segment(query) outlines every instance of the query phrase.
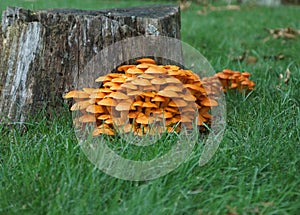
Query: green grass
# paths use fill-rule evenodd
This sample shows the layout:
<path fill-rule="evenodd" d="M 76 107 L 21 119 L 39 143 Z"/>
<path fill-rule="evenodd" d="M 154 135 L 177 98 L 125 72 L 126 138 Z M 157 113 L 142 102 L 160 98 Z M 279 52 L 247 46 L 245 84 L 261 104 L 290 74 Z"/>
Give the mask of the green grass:
<path fill-rule="evenodd" d="M 300 8 L 287 6 L 274 8 L 245 6 L 239 11 L 212 11 L 205 15 L 197 15 L 197 11 L 203 7 L 194 3 L 190 9 L 182 12 L 182 39 L 200 51 L 209 60 L 216 70 L 228 68 L 253 72 L 252 78 L 257 84 L 256 91 L 248 96 L 232 92 L 226 95 L 227 107 L 227 126 L 224 137 L 216 153 L 206 166 L 200 167 L 196 164 L 201 153 L 194 150 L 194 156 L 168 175 L 147 182 L 132 182 L 114 178 L 99 171 L 86 157 L 78 145 L 73 129 L 71 117 L 68 111 L 62 112 L 50 123 L 42 115 L 26 123 L 28 131 L 24 132 L 16 127 L 0 125 L 0 214 L 181 214 L 224 214 L 228 213 L 249 214 L 298 214 L 300 210 L 300 49 L 300 37 L 294 40 L 271 39 L 263 44 L 262 40 L 269 35 L 263 29 L 289 26 L 300 29 Z M 53 7 L 70 7 L 87 9 L 104 8 L 140 4 L 136 1 L 114 1 L 110 3 L 89 0 L 86 4 L 81 1 L 38 1 L 34 2 L 16 1 L 1 1 L 0 9 L 13 4 L 27 7 L 31 9 Z M 232 57 L 240 55 L 245 51 L 258 59 L 256 64 L 230 61 Z M 287 85 L 279 77 L 289 67 L 292 77 Z M 282 60 L 275 60 L 265 56 L 272 56 L 280 53 L 286 57 Z M 146 2 L 150 4 L 159 2 Z"/>

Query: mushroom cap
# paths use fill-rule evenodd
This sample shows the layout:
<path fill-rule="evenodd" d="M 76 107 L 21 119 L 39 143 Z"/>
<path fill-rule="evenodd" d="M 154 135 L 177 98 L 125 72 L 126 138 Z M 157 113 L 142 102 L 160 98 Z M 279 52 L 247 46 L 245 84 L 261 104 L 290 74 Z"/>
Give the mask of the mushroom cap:
<path fill-rule="evenodd" d="M 233 89 L 237 88 L 238 86 L 238 84 L 236 83 L 231 83 L 230 88 Z"/>
<path fill-rule="evenodd" d="M 112 91 L 116 91 L 120 89 L 120 84 L 116 84 L 115 82 L 115 84 L 110 87 L 110 88 Z"/>
<path fill-rule="evenodd" d="M 152 85 L 147 86 L 143 87 L 143 90 L 146 91 L 156 91 L 156 88 Z"/>
<path fill-rule="evenodd" d="M 140 69 L 136 67 L 131 67 L 133 68 L 129 68 L 126 72 L 126 74 L 143 74 L 143 70 Z"/>
<path fill-rule="evenodd" d="M 249 81 L 248 84 L 248 85 L 250 88 L 255 86 L 256 85 L 253 81 Z"/>
<path fill-rule="evenodd" d="M 91 99 L 89 100 L 87 100 L 79 101 L 73 104 L 70 109 L 71 111 L 80 110 L 86 109 L 86 108 L 95 102 L 95 100 Z"/>
<path fill-rule="evenodd" d="M 131 112 L 129 112 L 128 117 L 130 119 L 136 118 L 139 114 L 141 112 L 135 111 Z"/>
<path fill-rule="evenodd" d="M 107 74 L 107 76 L 113 79 L 116 78 L 122 77 L 125 75 L 122 73 L 111 73 Z"/>
<path fill-rule="evenodd" d="M 151 58 L 142 58 L 135 61 L 138 63 L 145 63 L 152 64 L 156 64 L 155 60 Z"/>
<path fill-rule="evenodd" d="M 191 122 L 194 120 L 192 119 L 188 116 L 186 115 L 182 115 L 184 116 L 181 116 L 180 122 L 184 123 Z"/>
<path fill-rule="evenodd" d="M 229 74 L 223 73 L 224 72 L 220 72 L 216 74 L 217 77 L 221 79 L 228 79 L 229 78 Z"/>
<path fill-rule="evenodd" d="M 151 97 L 151 98 L 155 97 L 155 94 L 152 92 L 143 92 L 141 95 L 145 97 Z"/>
<path fill-rule="evenodd" d="M 200 115 L 207 119 L 211 119 L 212 117 L 212 115 L 207 112 Z"/>
<path fill-rule="evenodd" d="M 164 67 L 165 69 L 169 69 L 175 71 L 180 69 L 180 67 L 175 65 L 165 65 Z"/>
<path fill-rule="evenodd" d="M 182 99 L 176 99 L 172 100 L 172 101 L 168 103 L 168 106 L 173 107 L 186 107 L 188 104 Z"/>
<path fill-rule="evenodd" d="M 164 90 L 168 90 L 178 92 L 182 92 L 183 90 L 183 88 L 181 87 L 176 86 L 172 85 L 169 85 L 165 87 Z"/>
<path fill-rule="evenodd" d="M 135 121 L 137 122 L 135 123 L 142 124 L 148 124 L 149 122 L 149 117 L 142 113 L 139 113 L 138 116 L 137 116 Z"/>
<path fill-rule="evenodd" d="M 96 122 L 96 118 L 95 115 L 87 114 L 84 115 L 78 118 L 79 120 L 79 122 L 86 123 L 92 122 Z"/>
<path fill-rule="evenodd" d="M 187 101 L 196 101 L 197 99 L 194 95 L 190 94 L 185 94 L 183 97 L 184 100 Z"/>
<path fill-rule="evenodd" d="M 234 71 L 232 75 L 232 76 L 234 79 L 240 77 L 241 75 L 242 74 L 238 71 Z"/>
<path fill-rule="evenodd" d="M 142 94 L 144 92 L 137 90 L 133 91 L 130 92 L 126 94 L 129 96 L 137 96 Z"/>
<path fill-rule="evenodd" d="M 98 89 L 92 88 L 82 88 L 83 91 L 89 94 L 91 94 L 98 91 Z"/>
<path fill-rule="evenodd" d="M 225 69 L 221 72 L 228 75 L 232 75 L 234 72 L 234 71 L 229 69 Z"/>
<path fill-rule="evenodd" d="M 173 76 L 179 76 L 180 74 L 179 70 L 169 70 L 168 68 L 168 75 Z"/>
<path fill-rule="evenodd" d="M 95 92 L 91 94 L 90 94 L 89 98 L 91 98 L 98 99 L 96 98 L 100 99 L 104 98 L 107 94 L 102 92 Z"/>
<path fill-rule="evenodd" d="M 67 99 L 70 98 L 89 98 L 89 95 L 91 95 L 83 91 L 77 90 L 73 90 L 69 92 L 63 97 Z"/>
<path fill-rule="evenodd" d="M 167 99 L 166 98 L 162 96 L 156 95 L 155 97 L 150 100 L 153 102 L 163 102 Z"/>
<path fill-rule="evenodd" d="M 139 86 L 151 86 L 152 85 L 150 81 L 146 79 L 140 78 L 135 78 L 132 82 L 132 84 Z"/>
<path fill-rule="evenodd" d="M 117 68 L 118 71 L 122 71 L 126 72 L 129 68 L 132 68 L 136 66 L 134 65 L 122 65 Z"/>
<path fill-rule="evenodd" d="M 150 66 L 147 70 L 146 69 L 144 73 L 147 74 L 166 74 L 167 72 L 167 70 L 162 67 L 156 66 L 152 65 L 154 66 Z"/>
<path fill-rule="evenodd" d="M 204 107 L 200 107 L 202 108 L 198 110 L 199 114 L 201 114 L 201 115 L 206 113 L 212 108 L 208 107 L 202 106 Z"/>
<path fill-rule="evenodd" d="M 124 83 L 119 87 L 132 90 L 136 90 L 137 88 L 138 87 L 133 84 L 129 82 L 125 83 Z"/>
<path fill-rule="evenodd" d="M 99 105 L 106 106 L 116 106 L 117 104 L 116 100 L 111 98 L 105 98 L 100 101 L 96 103 Z"/>
<path fill-rule="evenodd" d="M 176 107 L 165 107 L 164 110 L 172 113 L 178 114 L 179 112 L 178 108 Z"/>
<path fill-rule="evenodd" d="M 201 115 L 199 114 L 197 118 L 197 124 L 201 126 L 205 125 L 203 123 L 208 121 L 206 120 L 208 119 L 206 119 Z"/>
<path fill-rule="evenodd" d="M 149 108 L 157 108 L 157 105 L 154 104 L 150 102 L 144 102 L 142 106 L 142 107 Z"/>
<path fill-rule="evenodd" d="M 187 106 L 183 108 L 182 111 L 183 113 L 190 112 L 196 112 L 197 110 L 197 108 L 195 108 L 197 107 Z"/>
<path fill-rule="evenodd" d="M 126 80 L 127 79 L 123 77 L 119 77 L 117 78 L 113 78 L 111 81 L 111 82 L 116 83 L 124 83 Z"/>
<path fill-rule="evenodd" d="M 139 64 L 135 67 L 140 69 L 144 70 L 143 71 L 147 69 L 151 66 L 153 66 L 153 64 L 145 63 L 141 63 L 143 64 Z"/>
<path fill-rule="evenodd" d="M 110 81 L 105 83 L 104 82 L 103 87 L 109 87 L 110 88 L 115 85 L 119 85 L 116 83 L 114 83 Z"/>
<path fill-rule="evenodd" d="M 87 112 L 92 113 L 104 113 L 105 111 L 102 106 L 98 105 L 91 105 L 87 107 L 86 110 Z"/>
<path fill-rule="evenodd" d="M 123 93 L 121 92 L 114 92 L 110 93 L 110 94 L 105 97 L 107 97 L 115 99 L 129 99 L 129 97 Z"/>
<path fill-rule="evenodd" d="M 249 80 L 245 80 L 241 82 L 241 85 L 246 86 L 248 86 L 250 81 Z"/>
<path fill-rule="evenodd" d="M 162 90 L 158 92 L 157 95 L 165 97 L 173 98 L 177 98 L 182 96 L 173 91 L 167 90 Z"/>
<path fill-rule="evenodd" d="M 167 83 L 164 79 L 160 78 L 155 78 L 151 80 L 151 83 L 155 85 L 162 85 Z"/>
<path fill-rule="evenodd" d="M 104 127 L 104 126 L 100 128 L 96 128 L 94 129 L 92 134 L 94 135 L 92 136 L 97 136 L 101 134 L 104 134 L 112 136 L 114 135 L 114 131 L 110 128 L 108 127 Z"/>
<path fill-rule="evenodd" d="M 174 77 L 169 77 L 164 80 L 168 83 L 177 84 L 182 84 L 182 82 L 178 79 Z"/>
<path fill-rule="evenodd" d="M 206 97 L 202 100 L 201 100 L 200 104 L 204 106 L 210 107 L 214 106 L 218 106 L 218 102 L 216 100 Z"/>
<path fill-rule="evenodd" d="M 102 76 L 101 76 L 96 79 L 95 82 L 103 82 L 110 81 L 112 78 L 106 75 Z"/>
<path fill-rule="evenodd" d="M 130 108 L 132 103 L 130 102 L 132 101 L 123 101 L 117 104 L 119 105 L 116 106 L 116 110 L 119 111 L 129 111 Z"/>
<path fill-rule="evenodd" d="M 205 90 L 202 86 L 193 84 L 184 84 L 184 87 L 188 89 L 194 90 L 200 92 L 205 93 Z"/>
<path fill-rule="evenodd" d="M 120 131 L 121 129 L 121 132 L 128 133 L 133 132 L 135 130 L 133 125 L 128 123 L 126 125 L 119 128 Z"/>
<path fill-rule="evenodd" d="M 142 107 L 144 102 L 142 101 L 136 101 L 131 105 L 135 107 L 137 106 L 138 107 Z"/>
<path fill-rule="evenodd" d="M 103 114 L 99 116 L 96 118 L 100 120 L 105 120 L 110 118 L 112 117 L 108 114 Z"/>
<path fill-rule="evenodd" d="M 114 92 L 109 88 L 101 88 L 100 87 L 99 92 L 108 93 Z"/>
<path fill-rule="evenodd" d="M 113 125 L 113 123 L 114 123 L 112 118 L 109 118 L 105 120 L 104 123 L 108 125 Z"/>
<path fill-rule="evenodd" d="M 252 75 L 248 72 L 243 72 L 242 75 L 243 76 L 247 78 L 248 78 Z"/>
<path fill-rule="evenodd" d="M 144 74 L 146 73 L 136 76 L 139 78 L 150 79 L 154 79 L 155 77 L 155 76 L 148 74 Z"/>
<path fill-rule="evenodd" d="M 161 118 L 166 118 L 164 119 L 168 118 L 172 118 L 173 116 L 173 114 L 172 113 L 167 111 L 163 111 L 159 116 Z"/>

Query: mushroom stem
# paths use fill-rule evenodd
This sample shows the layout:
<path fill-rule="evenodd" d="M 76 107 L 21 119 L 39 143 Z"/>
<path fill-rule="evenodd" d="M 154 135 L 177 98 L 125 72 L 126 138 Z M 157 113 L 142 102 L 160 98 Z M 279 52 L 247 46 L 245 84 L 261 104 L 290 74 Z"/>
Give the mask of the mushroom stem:
<path fill-rule="evenodd" d="M 145 108 L 145 115 L 148 116 L 149 116 L 151 112 L 151 108 Z"/>
<path fill-rule="evenodd" d="M 159 109 L 160 107 L 161 102 L 157 101 L 156 100 L 155 104 Z"/>
<path fill-rule="evenodd" d="M 120 119 L 122 124 L 124 125 L 128 117 L 126 113 L 126 111 L 121 111 L 120 114 Z"/>
<path fill-rule="evenodd" d="M 166 98 L 165 101 L 162 102 L 160 107 L 163 108 L 167 106 L 170 100 L 170 98 Z"/>

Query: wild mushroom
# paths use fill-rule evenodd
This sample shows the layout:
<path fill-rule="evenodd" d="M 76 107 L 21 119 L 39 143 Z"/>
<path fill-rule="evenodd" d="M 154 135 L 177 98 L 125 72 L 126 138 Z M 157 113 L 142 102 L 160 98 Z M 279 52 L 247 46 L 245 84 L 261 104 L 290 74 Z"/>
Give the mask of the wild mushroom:
<path fill-rule="evenodd" d="M 99 105 L 100 105 L 104 107 L 106 107 L 106 111 L 110 114 L 112 113 L 112 107 L 115 107 L 117 104 L 116 100 L 111 98 L 105 98 L 100 101 L 96 103 Z"/>
<path fill-rule="evenodd" d="M 144 73 L 147 74 L 157 74 L 155 75 L 160 74 L 166 74 L 167 72 L 167 70 L 162 67 L 161 67 L 154 65 L 152 66 L 150 66 L 147 70 L 146 69 Z"/>
<path fill-rule="evenodd" d="M 152 98 L 151 101 L 155 103 L 155 104 L 158 108 L 162 105 L 160 104 L 166 101 L 166 97 L 165 97 L 158 95 L 154 95 L 156 96 Z"/>
<path fill-rule="evenodd" d="M 185 126 L 191 128 L 193 119 L 197 119 L 197 123 L 199 130 L 206 129 L 204 123 L 210 125 L 213 119 L 210 112 L 211 108 L 219 105 L 217 101 L 222 91 L 226 92 L 226 89 L 235 89 L 249 91 L 254 89 L 255 83 L 249 79 L 251 74 L 247 72 L 242 72 L 225 69 L 211 77 L 200 78 L 198 74 L 194 73 L 190 70 L 182 69 L 178 66 L 174 65 L 157 65 L 153 59 L 149 58 L 137 59 L 138 65 L 121 65 L 117 69 L 120 73 L 111 73 L 99 77 L 95 80 L 102 83 L 101 87 L 97 89 L 93 88 L 84 88 L 81 90 L 73 90 L 66 94 L 63 98 L 72 98 L 76 101 L 71 108 L 72 111 L 80 110 L 83 115 L 74 119 L 74 124 L 94 122 L 99 126 L 94 130 L 93 135 L 98 135 L 103 134 L 114 135 L 114 131 L 124 128 L 123 134 L 132 131 L 137 135 L 153 134 L 150 123 L 161 132 L 165 132 L 166 128 L 168 132 L 179 131 Z M 158 124 L 164 122 L 167 128 Z"/>
<path fill-rule="evenodd" d="M 78 121 L 82 123 L 85 123 L 96 122 L 96 118 L 95 115 L 88 114 L 84 114 L 86 115 L 80 116 Z"/>
<path fill-rule="evenodd" d="M 106 126 L 104 125 L 105 124 L 101 125 L 94 129 L 93 134 L 92 132 L 93 136 L 97 136 L 101 134 L 104 134 L 112 136 L 114 135 L 114 132 L 110 127 Z"/>
<path fill-rule="evenodd" d="M 87 93 L 83 91 L 78 90 L 74 90 L 69 92 L 63 97 L 67 99 L 70 98 L 76 98 L 80 99 L 89 98 L 90 94 Z"/>
<path fill-rule="evenodd" d="M 80 110 L 86 109 L 86 108 L 95 102 L 95 100 L 94 99 L 91 99 L 87 100 L 79 101 L 73 104 L 70 109 L 71 111 Z"/>
<path fill-rule="evenodd" d="M 155 78 L 151 80 L 151 84 L 154 85 L 156 91 L 157 91 L 161 90 L 161 86 L 167 83 L 163 78 Z"/>
<path fill-rule="evenodd" d="M 138 68 L 134 67 L 130 68 L 126 71 L 125 75 L 126 74 L 128 74 L 135 77 L 137 75 L 145 73 L 144 72 L 144 71 Z"/>
<path fill-rule="evenodd" d="M 145 63 L 152 64 L 156 64 L 155 60 L 154 60 L 151 58 L 142 58 L 135 61 L 138 63 Z"/>
<path fill-rule="evenodd" d="M 155 104 L 149 101 L 145 102 L 144 102 L 142 106 L 142 107 L 146 109 L 144 111 L 145 115 L 149 115 L 151 113 L 151 109 L 154 108 L 158 108 Z"/>
<path fill-rule="evenodd" d="M 201 99 L 201 105 L 208 107 L 211 107 L 218 106 L 218 104 L 216 100 L 208 98 L 209 97 L 205 97 L 202 101 Z"/>
<path fill-rule="evenodd" d="M 134 65 L 121 65 L 123 66 L 119 66 L 117 69 L 120 73 L 121 71 L 125 72 L 130 68 L 132 68 L 136 66 Z"/>
<path fill-rule="evenodd" d="M 90 105 L 86 108 L 86 112 L 97 114 L 100 113 L 105 113 L 105 111 L 103 107 L 99 105 Z"/>

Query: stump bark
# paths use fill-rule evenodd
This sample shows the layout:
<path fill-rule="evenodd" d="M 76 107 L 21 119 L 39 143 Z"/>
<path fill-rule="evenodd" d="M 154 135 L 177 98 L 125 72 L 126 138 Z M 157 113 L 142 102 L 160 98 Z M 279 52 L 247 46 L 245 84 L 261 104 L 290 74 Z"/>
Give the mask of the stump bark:
<path fill-rule="evenodd" d="M 121 40 L 138 36 L 165 36 L 180 39 L 180 12 L 178 6 L 166 6 L 158 5 L 153 6 L 95 11 L 89 11 L 69 9 L 54 9 L 33 11 L 15 7 L 10 7 L 3 11 L 0 35 L 0 122 L 8 121 L 13 122 L 23 122 L 43 108 L 57 110 L 64 105 L 62 96 L 68 91 L 81 87 L 79 77 L 92 77 L 93 80 L 107 71 L 99 71 L 94 68 L 85 68 L 89 61 L 105 48 Z M 131 50 L 120 50 L 117 55 L 118 60 L 124 59 L 124 63 L 131 63 L 130 56 L 135 51 Z M 108 69 L 104 66 L 112 63 L 110 58 L 101 58 L 101 68 Z M 173 58 L 180 59 L 180 51 L 174 53 L 170 51 L 169 55 L 177 55 Z M 165 59 L 157 57 L 161 64 Z M 86 86 L 91 86 L 95 83 L 90 81 Z"/>

